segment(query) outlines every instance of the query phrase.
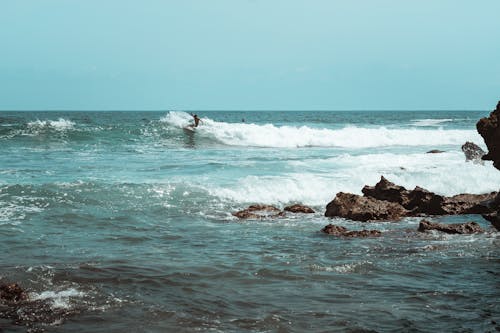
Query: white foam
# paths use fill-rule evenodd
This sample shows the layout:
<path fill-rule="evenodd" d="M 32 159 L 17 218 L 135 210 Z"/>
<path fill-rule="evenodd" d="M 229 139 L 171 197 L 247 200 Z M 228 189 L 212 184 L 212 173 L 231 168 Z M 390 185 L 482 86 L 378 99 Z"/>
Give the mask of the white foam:
<path fill-rule="evenodd" d="M 436 193 L 449 196 L 461 193 L 474 193 L 479 194 L 498 190 L 500 186 L 500 174 L 490 163 L 484 166 L 464 161 L 465 157 L 459 151 L 440 154 L 427 154 L 423 153 L 406 155 L 390 154 L 376 154 L 353 156 L 347 154 L 324 160 L 308 160 L 304 162 L 290 161 L 295 171 L 287 174 L 259 176 L 252 175 L 241 178 L 229 185 L 209 184 L 198 185 L 211 195 L 228 202 L 243 204 L 251 203 L 282 204 L 297 202 L 309 205 L 323 207 L 334 198 L 337 192 L 347 192 L 361 194 L 361 190 L 364 185 L 375 185 L 380 179 L 381 174 L 393 182 L 411 189 L 418 185 Z"/>
<path fill-rule="evenodd" d="M 73 129 L 75 123 L 69 120 L 67 120 L 63 118 L 59 118 L 58 120 L 38 120 L 30 122 L 28 122 L 28 127 L 34 129 L 38 129 L 49 128 L 53 129 L 57 131 L 64 131 L 68 130 Z"/>
<path fill-rule="evenodd" d="M 293 148 L 294 147 L 331 147 L 362 148 L 396 146 L 431 146 L 435 147 L 445 145 L 462 145 L 465 141 L 482 142 L 481 136 L 474 130 L 445 130 L 441 128 L 435 129 L 390 129 L 385 127 L 369 128 L 350 126 L 339 129 L 319 128 L 313 128 L 306 126 L 276 126 L 272 124 L 259 125 L 255 124 L 231 123 L 219 122 L 206 118 L 202 118 L 202 125 L 198 129 L 198 134 L 213 138 L 224 144 L 234 146 Z M 184 112 L 172 111 L 160 120 L 176 127 L 183 127 L 189 123 L 191 116 Z"/>
<path fill-rule="evenodd" d="M 30 294 L 30 298 L 34 300 L 46 300 L 51 301 L 53 308 L 71 308 L 70 300 L 72 298 L 85 296 L 84 293 L 73 288 L 68 289 L 59 291 L 45 291 L 39 294 L 35 293 Z"/>
<path fill-rule="evenodd" d="M 416 120 L 412 120 L 412 125 L 415 126 L 419 127 L 423 127 L 440 126 L 442 123 L 449 122 L 453 121 L 453 119 L 414 119 Z"/>

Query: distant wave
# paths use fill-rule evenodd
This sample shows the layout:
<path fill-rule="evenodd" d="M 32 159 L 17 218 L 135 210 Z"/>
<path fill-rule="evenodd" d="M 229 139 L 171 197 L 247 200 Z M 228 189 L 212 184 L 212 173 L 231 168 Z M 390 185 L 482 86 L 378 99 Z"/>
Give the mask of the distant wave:
<path fill-rule="evenodd" d="M 28 128 L 37 129 L 45 129 L 49 128 L 58 131 L 64 131 L 69 130 L 74 128 L 75 123 L 69 120 L 67 120 L 63 118 L 59 118 L 58 120 L 38 120 L 30 122 L 28 122 Z"/>
<path fill-rule="evenodd" d="M 443 124 L 444 123 L 453 121 L 453 119 L 416 119 L 411 121 L 413 126 L 422 127 L 428 127 L 439 126 Z"/>
<path fill-rule="evenodd" d="M 199 127 L 198 132 L 202 136 L 213 138 L 226 145 L 235 146 L 291 148 L 296 147 L 329 147 L 352 148 L 365 148 L 391 146 L 426 146 L 461 145 L 467 141 L 481 142 L 479 135 L 473 130 L 414 129 L 390 129 L 382 126 L 377 128 L 369 128 L 350 126 L 341 129 L 313 128 L 306 126 L 276 126 L 272 124 L 252 124 L 219 122 L 206 118 L 202 118 L 203 125 Z M 160 120 L 172 126 L 181 128 L 189 124 L 191 116 L 184 112 L 172 111 Z M 444 119 L 439 121 L 448 121 Z"/>

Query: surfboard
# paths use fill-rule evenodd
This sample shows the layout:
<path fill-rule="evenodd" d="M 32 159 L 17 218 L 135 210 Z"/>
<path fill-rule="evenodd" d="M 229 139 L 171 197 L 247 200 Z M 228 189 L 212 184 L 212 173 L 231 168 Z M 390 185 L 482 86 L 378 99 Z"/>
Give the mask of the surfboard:
<path fill-rule="evenodd" d="M 186 125 L 188 126 L 183 127 L 184 130 L 190 132 L 195 132 L 195 128 L 191 125 Z"/>

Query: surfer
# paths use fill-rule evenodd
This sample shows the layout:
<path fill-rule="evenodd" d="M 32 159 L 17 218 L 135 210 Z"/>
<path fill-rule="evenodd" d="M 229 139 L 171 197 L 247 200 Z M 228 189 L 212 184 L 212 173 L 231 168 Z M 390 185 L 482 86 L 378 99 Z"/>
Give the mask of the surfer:
<path fill-rule="evenodd" d="M 193 127 L 198 127 L 199 124 L 201 120 L 200 119 L 196 114 L 190 114 L 192 115 L 194 120 L 194 124 Z"/>

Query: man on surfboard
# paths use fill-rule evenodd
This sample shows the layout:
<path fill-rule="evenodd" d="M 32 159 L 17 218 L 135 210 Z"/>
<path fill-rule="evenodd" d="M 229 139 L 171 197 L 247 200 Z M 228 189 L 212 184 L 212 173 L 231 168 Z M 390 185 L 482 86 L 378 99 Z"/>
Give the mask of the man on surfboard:
<path fill-rule="evenodd" d="M 194 114 L 190 114 L 193 116 L 194 122 L 193 128 L 194 127 L 198 127 L 200 120 L 200 118 L 195 114 L 193 115 Z"/>

